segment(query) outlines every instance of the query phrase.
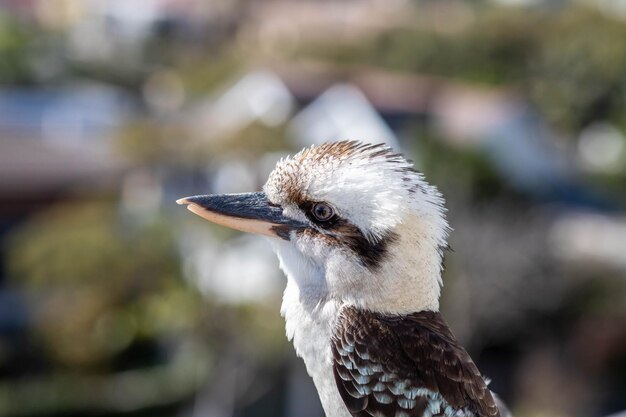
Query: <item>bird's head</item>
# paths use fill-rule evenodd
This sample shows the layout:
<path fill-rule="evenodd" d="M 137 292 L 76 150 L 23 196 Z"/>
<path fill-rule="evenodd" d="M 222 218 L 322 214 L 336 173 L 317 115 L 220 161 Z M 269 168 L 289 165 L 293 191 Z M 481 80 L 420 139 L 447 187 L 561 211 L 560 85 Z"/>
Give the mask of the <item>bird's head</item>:
<path fill-rule="evenodd" d="M 338 299 L 375 311 L 400 314 L 414 311 L 438 309 L 441 278 L 442 248 L 446 246 L 448 229 L 442 197 L 435 187 L 429 185 L 405 158 L 383 145 L 374 145 L 351 141 L 344 141 L 306 148 L 294 156 L 279 161 L 261 192 L 242 194 L 195 196 L 177 200 L 181 204 L 187 204 L 190 210 L 210 221 L 244 231 L 267 235 L 275 238 L 276 248 L 283 270 L 295 281 L 302 292 Z"/>

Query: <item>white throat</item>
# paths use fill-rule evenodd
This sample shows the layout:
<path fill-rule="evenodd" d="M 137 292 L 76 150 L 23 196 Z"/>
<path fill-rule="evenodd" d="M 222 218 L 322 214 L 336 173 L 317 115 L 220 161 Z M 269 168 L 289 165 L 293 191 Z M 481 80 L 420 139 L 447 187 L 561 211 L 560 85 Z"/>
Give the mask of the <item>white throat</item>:
<path fill-rule="evenodd" d="M 287 284 L 284 292 L 281 313 L 286 322 L 286 332 L 288 339 L 292 341 L 297 355 L 303 359 L 308 373 L 312 378 L 317 389 L 326 417 L 351 417 L 340 396 L 335 383 L 332 369 L 331 346 L 331 335 L 332 327 L 342 303 L 330 297 L 323 270 L 319 269 L 289 243 L 279 242 L 276 247 L 281 269 L 285 272 L 287 279 Z"/>

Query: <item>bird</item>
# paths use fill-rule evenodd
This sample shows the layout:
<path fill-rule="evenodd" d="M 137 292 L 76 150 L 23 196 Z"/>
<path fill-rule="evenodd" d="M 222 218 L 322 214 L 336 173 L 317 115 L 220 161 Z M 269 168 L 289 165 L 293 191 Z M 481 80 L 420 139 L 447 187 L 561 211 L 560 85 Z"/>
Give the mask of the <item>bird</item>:
<path fill-rule="evenodd" d="M 444 253 L 450 233 L 443 196 L 404 156 L 385 145 L 351 141 L 338 141 L 309 147 L 279 161 L 260 192 L 216 195 L 199 195 L 182 198 L 176 201 L 208 221 L 242 231 L 268 236 L 278 257 L 280 267 L 287 277 L 281 308 L 286 325 L 286 333 L 313 380 L 326 417 L 435 417 L 506 416 L 509 412 L 488 387 L 488 382 L 453 334 L 439 310 Z"/>

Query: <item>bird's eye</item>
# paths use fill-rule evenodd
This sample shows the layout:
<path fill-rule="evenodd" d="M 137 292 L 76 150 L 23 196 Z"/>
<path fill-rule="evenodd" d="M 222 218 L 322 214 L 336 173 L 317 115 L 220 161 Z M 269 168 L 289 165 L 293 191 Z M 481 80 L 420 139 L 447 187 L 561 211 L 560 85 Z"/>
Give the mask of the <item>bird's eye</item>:
<path fill-rule="evenodd" d="M 332 207 L 325 203 L 315 203 L 312 208 L 311 211 L 313 215 L 317 220 L 322 221 L 327 221 L 331 219 L 334 215 L 334 211 Z"/>

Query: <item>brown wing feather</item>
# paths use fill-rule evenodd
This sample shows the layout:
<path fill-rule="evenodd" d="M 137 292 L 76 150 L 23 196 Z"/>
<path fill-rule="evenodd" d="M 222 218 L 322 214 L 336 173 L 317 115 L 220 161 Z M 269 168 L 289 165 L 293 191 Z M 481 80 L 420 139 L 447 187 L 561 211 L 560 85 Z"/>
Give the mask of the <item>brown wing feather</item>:
<path fill-rule="evenodd" d="M 353 307 L 344 307 L 341 311 L 332 341 L 334 375 L 341 396 L 351 414 L 356 417 L 378 416 L 383 417 L 481 416 L 500 417 L 497 406 L 482 376 L 466 351 L 458 344 L 439 312 L 420 312 L 405 316 L 388 316 L 359 310 Z"/>

